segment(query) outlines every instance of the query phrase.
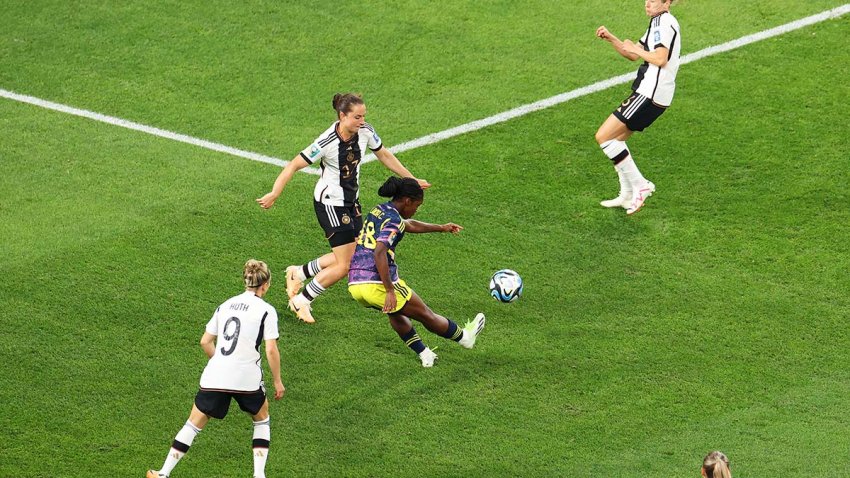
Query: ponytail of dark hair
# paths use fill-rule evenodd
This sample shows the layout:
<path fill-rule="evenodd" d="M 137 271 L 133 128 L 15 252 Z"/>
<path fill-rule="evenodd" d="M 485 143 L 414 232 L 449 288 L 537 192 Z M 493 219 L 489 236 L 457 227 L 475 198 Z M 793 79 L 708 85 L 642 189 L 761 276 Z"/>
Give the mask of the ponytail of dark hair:
<path fill-rule="evenodd" d="M 353 105 L 364 104 L 364 102 L 361 95 L 352 93 L 338 93 L 333 96 L 332 105 L 337 114 L 342 113 L 346 114 L 351 112 Z"/>
<path fill-rule="evenodd" d="M 418 182 L 413 178 L 401 178 L 394 176 L 390 176 L 378 190 L 378 194 L 382 197 L 390 198 L 394 201 L 406 197 L 415 200 L 423 199 L 424 193 Z"/>

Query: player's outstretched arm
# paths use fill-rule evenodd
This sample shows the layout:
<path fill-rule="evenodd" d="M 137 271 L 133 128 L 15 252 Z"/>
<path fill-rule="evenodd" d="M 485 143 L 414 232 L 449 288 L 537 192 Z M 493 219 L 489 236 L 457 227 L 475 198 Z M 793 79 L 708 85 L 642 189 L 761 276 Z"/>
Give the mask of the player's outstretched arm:
<path fill-rule="evenodd" d="M 457 235 L 463 228 L 462 226 L 452 223 L 448 223 L 440 225 L 423 222 L 411 219 L 407 219 L 405 222 L 405 232 L 416 233 L 445 232 Z"/>
<path fill-rule="evenodd" d="M 281 375 L 280 355 L 277 343 L 277 339 L 265 340 L 265 347 L 266 357 L 273 376 L 275 392 L 274 396 L 275 400 L 280 400 L 285 392 L 285 388 L 282 382 Z"/>
<path fill-rule="evenodd" d="M 432 185 L 429 182 L 423 179 L 415 178 L 401 163 L 394 154 L 385 147 L 384 147 L 374 152 L 374 153 L 380 162 L 388 169 L 400 177 L 404 178 L 408 177 L 416 179 L 422 189 L 426 189 Z"/>
<path fill-rule="evenodd" d="M 262 208 L 267 209 L 271 208 L 285 187 L 296 172 L 308 166 L 307 161 L 299 154 L 285 166 L 277 178 L 273 186 L 272 191 L 260 198 L 255 200 Z"/>

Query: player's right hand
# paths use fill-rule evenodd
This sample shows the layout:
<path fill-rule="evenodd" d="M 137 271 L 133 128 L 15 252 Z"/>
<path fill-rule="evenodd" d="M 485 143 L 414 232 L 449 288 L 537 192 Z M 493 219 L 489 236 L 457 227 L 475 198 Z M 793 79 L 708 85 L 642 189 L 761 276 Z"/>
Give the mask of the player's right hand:
<path fill-rule="evenodd" d="M 283 396 L 285 392 L 285 388 L 282 382 L 276 382 L 274 386 L 275 388 L 275 392 L 274 396 L 275 400 L 280 400 Z"/>
<path fill-rule="evenodd" d="M 262 208 L 267 209 L 271 208 L 274 204 L 277 198 L 272 191 L 260 198 L 256 199 L 256 201 Z"/>
<path fill-rule="evenodd" d="M 394 292 L 391 290 L 386 294 L 385 303 L 382 312 L 386 313 L 390 313 L 396 308 L 397 304 L 397 300 Z"/>
<path fill-rule="evenodd" d="M 457 235 L 463 228 L 462 226 L 452 223 L 448 223 L 443 225 L 442 224 L 443 231 L 449 233 L 451 233 Z"/>
<path fill-rule="evenodd" d="M 609 39 L 610 35 L 610 33 L 605 26 L 601 26 L 597 29 L 596 34 L 596 36 L 600 38 L 605 40 Z"/>

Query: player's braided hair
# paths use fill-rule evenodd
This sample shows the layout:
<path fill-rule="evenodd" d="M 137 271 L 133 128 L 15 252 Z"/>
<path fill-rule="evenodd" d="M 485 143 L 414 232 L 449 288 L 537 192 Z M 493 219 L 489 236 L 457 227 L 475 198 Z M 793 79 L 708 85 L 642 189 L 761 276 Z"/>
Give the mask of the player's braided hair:
<path fill-rule="evenodd" d="M 245 264 L 243 274 L 244 281 L 247 288 L 258 288 L 269 281 L 271 273 L 266 263 L 255 259 L 249 259 Z"/>
<path fill-rule="evenodd" d="M 378 194 L 383 197 L 393 198 L 391 200 L 397 200 L 403 197 L 407 197 L 411 199 L 418 200 L 424 198 L 424 193 L 417 180 L 410 178 L 401 178 L 394 176 L 390 176 L 378 190 Z"/>
<path fill-rule="evenodd" d="M 729 461 L 725 454 L 719 451 L 713 451 L 706 456 L 703 461 L 703 469 L 705 470 L 707 478 L 731 478 L 731 473 L 729 465 Z"/>
<path fill-rule="evenodd" d="M 332 105 L 337 114 L 342 113 L 346 114 L 349 113 L 354 105 L 364 104 L 364 102 L 361 95 L 352 93 L 338 93 L 333 96 Z"/>

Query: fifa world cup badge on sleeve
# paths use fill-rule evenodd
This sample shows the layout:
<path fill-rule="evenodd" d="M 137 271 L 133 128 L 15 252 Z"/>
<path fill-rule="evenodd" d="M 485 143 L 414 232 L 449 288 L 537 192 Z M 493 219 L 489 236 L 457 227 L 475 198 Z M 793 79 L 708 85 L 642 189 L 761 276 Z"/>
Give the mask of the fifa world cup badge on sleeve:
<path fill-rule="evenodd" d="M 311 159 L 316 157 L 321 151 L 320 147 L 316 144 L 315 143 L 311 145 L 310 152 L 310 157 Z"/>

